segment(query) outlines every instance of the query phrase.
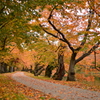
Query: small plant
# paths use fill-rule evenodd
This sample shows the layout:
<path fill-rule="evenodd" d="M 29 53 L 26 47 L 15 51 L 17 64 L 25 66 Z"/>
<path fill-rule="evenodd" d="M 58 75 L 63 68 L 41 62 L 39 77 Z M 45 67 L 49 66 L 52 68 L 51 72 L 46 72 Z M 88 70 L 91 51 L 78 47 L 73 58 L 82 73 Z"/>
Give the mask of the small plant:
<path fill-rule="evenodd" d="M 45 100 L 45 97 L 40 97 L 40 99 Z"/>

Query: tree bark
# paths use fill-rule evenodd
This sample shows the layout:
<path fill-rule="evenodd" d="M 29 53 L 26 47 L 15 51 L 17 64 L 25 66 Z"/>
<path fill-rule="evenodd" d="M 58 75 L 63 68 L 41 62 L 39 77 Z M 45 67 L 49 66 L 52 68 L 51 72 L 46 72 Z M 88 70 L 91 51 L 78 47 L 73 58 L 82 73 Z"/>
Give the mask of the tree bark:
<path fill-rule="evenodd" d="M 65 71 L 64 60 L 64 49 L 63 51 L 64 47 L 60 47 L 62 48 L 58 51 L 58 67 L 56 72 L 53 76 L 52 78 L 55 80 L 62 80 L 63 76 L 65 75 Z"/>
<path fill-rule="evenodd" d="M 9 72 L 14 72 L 14 67 L 13 66 L 9 66 Z"/>
<path fill-rule="evenodd" d="M 67 79 L 67 81 L 75 81 L 76 80 L 75 77 L 75 68 L 74 70 L 75 65 L 75 61 L 76 53 L 72 53 L 71 59 L 70 62 L 68 74 Z"/>
<path fill-rule="evenodd" d="M 53 66 L 49 65 L 46 67 L 45 76 L 47 77 L 51 77 L 53 68 Z"/>
<path fill-rule="evenodd" d="M 36 64 L 36 65 L 33 71 L 34 75 L 37 76 L 41 74 L 44 69 L 44 65 Z"/>
<path fill-rule="evenodd" d="M 96 51 L 94 51 L 94 63 L 95 69 L 97 67 L 96 62 Z"/>
<path fill-rule="evenodd" d="M 32 67 L 34 66 L 30 65 L 30 73 L 32 73 Z"/>
<path fill-rule="evenodd" d="M 88 20 L 88 24 L 86 28 L 86 33 L 85 31 L 84 37 L 81 43 L 80 42 L 80 46 L 79 46 L 75 49 L 72 45 L 72 44 L 68 39 L 64 33 L 62 33 L 61 29 L 58 29 L 51 19 L 53 19 L 53 12 L 57 6 L 55 6 L 51 11 L 48 18 L 48 22 L 57 33 L 58 34 L 52 34 L 54 33 L 47 31 L 49 30 L 45 30 L 47 29 L 41 25 L 40 25 L 45 32 L 50 35 L 60 40 L 61 41 L 65 42 L 68 46 L 72 52 L 72 54 L 70 62 L 68 75 L 67 80 L 70 81 L 75 81 L 75 72 L 74 68 L 75 64 L 76 64 L 80 61 L 82 60 L 89 55 L 97 48 L 99 47 L 100 43 L 100 42 L 98 39 L 97 41 L 88 52 L 84 53 L 82 56 L 77 59 L 75 59 L 78 52 L 83 48 L 86 43 L 88 39 L 88 32 L 89 32 L 91 28 L 92 22 L 94 15 L 94 9 L 91 8 L 91 6 L 89 7 Z"/>
<path fill-rule="evenodd" d="M 7 71 L 7 64 L 3 62 L 1 62 L 0 65 L 0 73 L 6 73 Z"/>

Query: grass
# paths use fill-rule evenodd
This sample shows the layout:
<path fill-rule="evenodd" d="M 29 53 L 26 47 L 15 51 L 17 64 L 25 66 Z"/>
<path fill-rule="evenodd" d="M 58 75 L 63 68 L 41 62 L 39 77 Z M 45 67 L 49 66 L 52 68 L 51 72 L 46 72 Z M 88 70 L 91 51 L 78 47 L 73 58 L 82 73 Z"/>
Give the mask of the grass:
<path fill-rule="evenodd" d="M 9 77 L 2 75 L 4 74 L 1 75 L 0 73 L 0 100 L 28 100 L 25 96 L 17 91 L 16 90 L 16 86 L 13 81 L 8 78 Z"/>
<path fill-rule="evenodd" d="M 99 91 L 100 93 L 100 82 L 96 81 L 93 82 L 89 81 L 81 81 L 82 84 L 84 84 L 84 89 L 88 89 L 94 91 Z"/>
<path fill-rule="evenodd" d="M 24 71 L 25 75 L 29 76 L 33 78 L 40 79 L 45 79 L 43 80 L 47 79 L 45 80 L 51 80 L 51 78 L 39 75 L 40 76 L 34 76 L 34 74 L 25 72 Z"/>

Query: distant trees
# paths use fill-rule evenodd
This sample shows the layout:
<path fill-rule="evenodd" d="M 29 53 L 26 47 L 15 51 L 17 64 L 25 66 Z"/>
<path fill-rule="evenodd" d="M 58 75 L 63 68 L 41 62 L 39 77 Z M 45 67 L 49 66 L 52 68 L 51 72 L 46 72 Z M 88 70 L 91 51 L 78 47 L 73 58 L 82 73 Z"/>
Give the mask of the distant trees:
<path fill-rule="evenodd" d="M 56 62 L 57 57 L 57 53 L 54 51 L 57 49 L 57 45 L 55 44 L 55 40 L 53 38 L 39 34 L 38 38 L 37 39 L 39 40 L 37 40 L 27 48 L 30 49 L 34 49 L 36 52 L 33 56 L 35 60 L 35 67 L 33 71 L 34 75 L 37 76 L 42 73 L 42 71 L 46 70 L 45 71 L 45 75 L 46 77 L 50 77 L 52 74 L 52 70 L 57 67 L 57 60 Z"/>

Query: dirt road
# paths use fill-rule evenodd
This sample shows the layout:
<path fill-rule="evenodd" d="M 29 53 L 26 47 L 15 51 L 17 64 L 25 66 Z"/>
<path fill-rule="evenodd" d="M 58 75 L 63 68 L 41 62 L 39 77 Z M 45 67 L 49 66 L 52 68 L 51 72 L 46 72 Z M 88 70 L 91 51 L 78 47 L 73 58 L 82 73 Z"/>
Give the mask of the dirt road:
<path fill-rule="evenodd" d="M 46 94 L 51 94 L 52 96 L 58 98 L 56 99 L 67 100 L 100 100 L 100 92 L 91 91 L 87 90 L 84 90 L 79 88 L 71 87 L 63 85 L 52 83 L 44 81 L 37 79 L 32 78 L 25 75 L 24 76 L 24 72 L 17 72 L 13 74 L 12 77 L 12 78 L 18 82 L 19 82 L 27 86 L 40 91 L 45 93 Z"/>

